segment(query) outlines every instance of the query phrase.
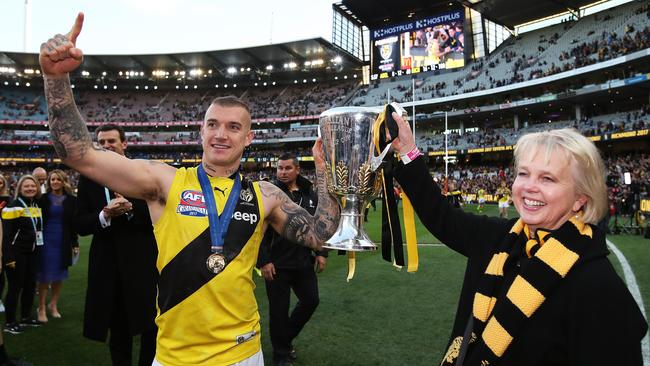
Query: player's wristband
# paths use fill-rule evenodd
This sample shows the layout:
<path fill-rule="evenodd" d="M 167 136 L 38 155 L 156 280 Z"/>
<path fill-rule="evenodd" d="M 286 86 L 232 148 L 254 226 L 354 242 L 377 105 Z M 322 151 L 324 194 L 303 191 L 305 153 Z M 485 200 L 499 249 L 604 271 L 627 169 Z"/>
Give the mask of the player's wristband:
<path fill-rule="evenodd" d="M 420 151 L 417 146 L 412 149 L 412 150 L 405 154 L 400 155 L 402 161 L 405 165 L 416 159 L 418 157 L 422 155 Z"/>

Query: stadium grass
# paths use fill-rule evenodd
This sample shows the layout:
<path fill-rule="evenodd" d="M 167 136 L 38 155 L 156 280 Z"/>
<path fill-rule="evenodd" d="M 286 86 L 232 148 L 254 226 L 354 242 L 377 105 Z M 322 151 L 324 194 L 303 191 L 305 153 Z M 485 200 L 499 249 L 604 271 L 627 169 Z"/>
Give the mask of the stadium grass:
<path fill-rule="evenodd" d="M 298 353 L 297 366 L 361 365 L 426 365 L 437 364 L 443 355 L 452 325 L 463 275 L 465 261 L 463 257 L 443 246 L 419 246 L 420 263 L 419 272 L 407 273 L 405 269 L 399 270 L 381 259 L 381 252 L 361 253 L 357 254 L 356 275 L 352 281 L 346 283 L 347 257 L 331 253 L 327 270 L 319 275 L 320 306 L 295 343 Z M 87 236 L 81 240 L 82 255 L 78 264 L 70 269 L 70 278 L 65 282 L 60 303 L 61 319 L 50 319 L 48 324 L 39 328 L 30 328 L 20 335 L 4 334 L 7 349 L 12 356 L 18 356 L 38 366 L 56 366 L 83 365 L 102 366 L 111 364 L 107 345 L 85 339 L 81 336 L 87 272 L 87 256 L 90 240 Z M 608 237 L 623 252 L 635 273 L 647 309 L 650 299 L 650 240 L 631 235 L 613 235 Z M 272 350 L 268 333 L 268 308 L 263 280 L 255 274 L 256 292 L 262 320 L 262 342 L 267 366 L 272 364 Z M 366 229 L 373 240 L 379 240 L 380 210 L 380 204 L 375 212 L 371 210 Z M 418 242 L 430 244 L 440 243 L 417 221 Z M 487 205 L 484 214 L 497 215 L 497 206 Z M 610 259 L 620 273 L 620 265 L 612 254 Z M 469 205 L 465 209 L 475 213 L 475 206 Z"/>

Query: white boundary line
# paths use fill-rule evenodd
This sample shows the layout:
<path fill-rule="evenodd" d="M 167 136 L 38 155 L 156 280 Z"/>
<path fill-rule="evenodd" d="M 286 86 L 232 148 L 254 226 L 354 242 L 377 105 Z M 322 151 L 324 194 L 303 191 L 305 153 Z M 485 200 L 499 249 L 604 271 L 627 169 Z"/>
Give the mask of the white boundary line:
<path fill-rule="evenodd" d="M 628 288 L 643 314 L 647 320 L 647 315 L 641 295 L 639 287 L 634 274 L 628 262 L 622 252 L 608 239 L 607 240 L 608 248 L 614 253 L 621 265 L 626 283 Z M 650 336 L 647 332 L 641 343 L 644 366 L 650 366 Z"/>

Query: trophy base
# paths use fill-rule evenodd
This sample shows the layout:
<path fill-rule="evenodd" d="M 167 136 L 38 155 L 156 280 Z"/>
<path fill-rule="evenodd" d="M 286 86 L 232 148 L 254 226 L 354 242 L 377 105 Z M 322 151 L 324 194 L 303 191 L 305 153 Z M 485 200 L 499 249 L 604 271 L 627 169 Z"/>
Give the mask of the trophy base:
<path fill-rule="evenodd" d="M 323 245 L 324 248 L 348 251 L 375 251 L 377 248 L 364 231 L 362 223 L 362 219 L 360 215 L 356 215 L 342 214 L 338 229 L 329 240 L 326 241 Z"/>

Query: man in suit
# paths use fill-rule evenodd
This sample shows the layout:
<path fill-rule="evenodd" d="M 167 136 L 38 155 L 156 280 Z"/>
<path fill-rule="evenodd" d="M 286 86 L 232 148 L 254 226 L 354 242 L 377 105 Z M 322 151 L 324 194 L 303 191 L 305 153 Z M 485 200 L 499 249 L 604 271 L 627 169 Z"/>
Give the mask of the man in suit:
<path fill-rule="evenodd" d="M 154 321 L 156 314 L 156 286 L 158 274 L 155 265 L 157 250 L 149 212 L 145 201 L 126 198 L 82 176 L 79 182 L 76 221 L 80 235 L 93 235 L 89 256 L 88 276 L 83 335 L 89 339 L 104 342 L 110 332 L 109 347 L 113 365 L 131 365 L 133 336 L 141 334 L 140 345 L 139 365 L 151 365 L 155 356 L 156 328 Z M 117 125 L 106 124 L 96 128 L 97 143 L 105 149 L 123 155 L 127 145 L 123 129 Z"/>
<path fill-rule="evenodd" d="M 260 247 L 257 266 L 260 268 L 265 281 L 269 303 L 270 323 L 270 333 L 273 350 L 274 366 L 291 366 L 291 361 L 297 357 L 292 341 L 297 337 L 316 309 L 319 303 L 318 285 L 315 270 L 322 273 L 327 263 L 327 250 L 314 251 L 309 248 L 296 245 L 289 240 L 277 234 L 273 229 L 269 228 Z M 314 192 L 311 182 L 300 174 L 298 159 L 293 154 L 284 154 L 278 159 L 276 185 L 294 202 L 313 215 L 318 202 L 318 195 Z M 292 289 L 299 300 L 290 315 L 290 293 Z"/>

